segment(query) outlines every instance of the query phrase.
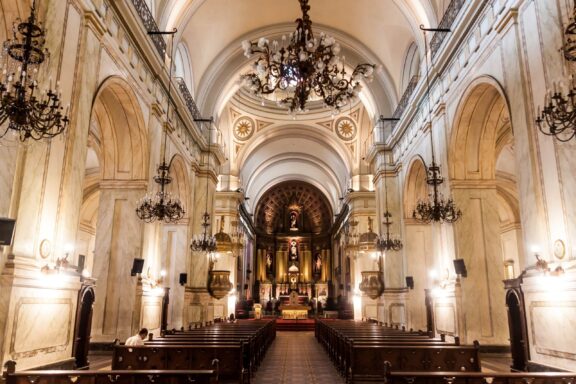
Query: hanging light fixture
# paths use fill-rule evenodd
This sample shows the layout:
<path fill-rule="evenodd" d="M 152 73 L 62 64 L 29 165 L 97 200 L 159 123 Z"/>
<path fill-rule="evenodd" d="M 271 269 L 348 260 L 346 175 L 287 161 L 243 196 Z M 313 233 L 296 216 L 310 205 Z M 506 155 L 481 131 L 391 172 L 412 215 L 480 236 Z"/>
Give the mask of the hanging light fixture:
<path fill-rule="evenodd" d="M 149 223 L 156 221 L 163 221 L 166 223 L 175 223 L 182 219 L 185 213 L 183 206 L 179 198 L 174 196 L 165 190 L 167 185 L 171 183 L 172 179 L 169 174 L 170 167 L 174 158 L 174 155 L 167 165 L 166 160 L 167 134 L 167 128 L 164 129 L 163 159 L 157 170 L 157 175 L 152 179 L 161 186 L 156 193 L 149 193 L 140 200 L 136 209 L 137 216 L 144 222 Z M 167 109 L 166 115 L 168 120 L 169 116 L 171 97 L 172 59 L 173 46 L 171 48 L 168 92 Z M 177 30 L 166 32 L 156 31 L 147 33 L 152 34 L 170 34 L 172 37 L 172 46 L 173 44 L 173 37 Z"/>
<path fill-rule="evenodd" d="M 376 240 L 376 247 L 380 252 L 389 251 L 397 251 L 401 250 L 403 246 L 402 241 L 398 238 L 393 238 L 390 234 L 390 226 L 394 223 L 390 220 L 392 215 L 389 211 L 388 207 L 387 190 L 387 180 L 386 169 L 384 175 L 385 199 L 385 211 L 384 215 L 385 221 L 383 223 L 386 227 L 386 237 L 378 237 Z"/>
<path fill-rule="evenodd" d="M 290 33 L 289 37 L 283 36 L 280 42 L 274 40 L 271 44 L 267 38 L 260 38 L 257 42 L 243 41 L 242 45 L 246 57 L 250 58 L 254 54 L 259 54 L 254 66 L 254 73 L 245 74 L 241 77 L 250 92 L 261 97 L 277 92 L 283 92 L 285 96 L 277 103 L 282 107 L 287 107 L 291 113 L 305 110 L 306 104 L 313 94 L 322 99 L 325 105 L 338 110 L 348 104 L 357 96 L 361 88 L 360 79 L 371 80 L 375 66 L 371 64 L 360 64 L 353 69 L 351 75 L 347 73 L 344 64 L 344 58 L 338 57 L 341 47 L 333 37 L 321 33 L 318 38 L 314 37 L 312 30 L 312 23 L 308 13 L 310 7 L 307 0 L 299 0 L 302 13 L 302 17 L 296 20 L 297 26 L 295 32 Z"/>
<path fill-rule="evenodd" d="M 553 91 L 548 92 L 546 95 L 543 108 L 538 110 L 537 117 L 535 121 L 539 129 L 543 134 L 554 137 L 561 142 L 565 142 L 569 141 L 576 136 L 576 83 L 572 76 L 567 94 L 565 96 L 555 82 L 553 86 Z M 572 62 L 576 62 L 576 2 L 574 2 L 573 9 L 573 13 L 569 23 L 565 30 L 564 35 L 565 41 L 562 50 L 565 60 Z"/>
<path fill-rule="evenodd" d="M 569 61 L 576 62 L 576 2 L 574 2 L 573 6 L 572 17 L 568 20 L 570 21 L 564 32 L 565 41 L 562 50 L 564 54 L 565 59 Z"/>
<path fill-rule="evenodd" d="M 30 138 L 37 140 L 51 138 L 63 132 L 69 122 L 68 115 L 69 107 L 62 114 L 61 98 L 58 81 L 53 89 L 51 80 L 47 91 L 40 91 L 37 80 L 38 68 L 49 56 L 49 51 L 44 47 L 45 41 L 45 31 L 37 21 L 36 12 L 36 0 L 32 2 L 30 15 L 26 21 L 16 20 L 13 27 L 13 38 L 4 42 L 0 58 L 0 126 L 9 121 L 4 131 L 0 131 L 0 139 L 11 131 L 23 142 Z"/>
<path fill-rule="evenodd" d="M 429 65 L 427 60 L 428 52 L 428 48 L 426 36 L 426 31 L 431 31 L 443 33 L 450 32 L 450 29 L 430 29 L 424 28 L 421 24 L 420 28 L 424 31 L 424 37 L 426 48 L 426 78 L 427 88 L 428 110 L 430 128 L 431 150 L 432 160 L 431 164 L 427 169 L 427 184 L 432 186 L 432 198 L 426 201 L 419 200 L 413 213 L 413 218 L 426 224 L 431 222 L 448 223 L 453 223 L 461 217 L 462 213 L 456 206 L 452 198 L 445 200 L 438 190 L 438 186 L 442 184 L 444 180 L 440 172 L 440 165 L 436 164 L 432 131 L 431 105 L 430 94 Z"/>
<path fill-rule="evenodd" d="M 190 246 L 192 251 L 208 253 L 210 255 L 216 251 L 217 245 L 215 236 L 209 235 L 208 232 L 208 228 L 210 225 L 210 215 L 208 212 L 208 174 L 206 180 L 206 200 L 205 211 L 202 217 L 203 234 L 198 234 L 193 236 Z M 209 169 L 211 150 L 211 134 L 210 129 L 207 129 L 208 137 L 208 155 L 207 166 Z M 207 122 L 211 123 L 213 119 L 194 119 L 198 122 Z"/>

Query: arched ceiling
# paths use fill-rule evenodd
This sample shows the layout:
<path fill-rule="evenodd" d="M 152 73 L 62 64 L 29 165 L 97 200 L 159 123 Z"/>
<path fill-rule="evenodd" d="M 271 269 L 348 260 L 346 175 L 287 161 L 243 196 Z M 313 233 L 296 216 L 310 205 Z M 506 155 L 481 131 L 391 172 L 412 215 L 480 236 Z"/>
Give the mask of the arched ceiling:
<path fill-rule="evenodd" d="M 161 29 L 179 28 L 178 39 L 184 40 L 188 46 L 196 91 L 211 68 L 231 45 L 236 47 L 243 38 L 254 38 L 270 36 L 270 32 L 284 25 L 287 33 L 295 29 L 294 20 L 300 16 L 300 8 L 297 0 L 274 1 L 266 0 L 244 0 L 240 1 L 220 0 L 163 0 L 158 10 L 158 19 Z M 416 41 L 422 47 L 422 35 L 419 29 L 420 23 L 428 26 L 437 24 L 437 15 L 445 5 L 445 0 L 312 0 L 310 13 L 314 30 L 324 29 L 349 37 L 355 45 L 352 50 L 362 52 L 365 60 L 372 56 L 391 76 L 397 96 L 401 93 L 400 80 L 405 53 L 411 42 Z"/>
<path fill-rule="evenodd" d="M 370 134 L 374 121 L 380 114 L 391 115 L 402 93 L 402 75 L 409 46 L 415 43 L 419 50 L 423 50 L 423 41 L 419 25 L 434 26 L 448 1 L 437 0 L 310 0 L 310 14 L 315 35 L 324 32 L 333 36 L 341 45 L 346 64 L 351 67 L 363 62 L 378 65 L 373 81 L 363 87 L 359 100 L 333 121 L 338 122 L 341 116 L 350 116 L 357 107 L 363 111 L 360 118 L 353 119 L 357 125 L 357 135 L 352 139 L 337 138 L 335 124 L 331 122 L 330 111 L 312 107 L 308 113 L 300 114 L 296 122 L 289 121 L 285 111 L 276 109 L 272 100 L 262 104 L 239 89 L 239 77 L 250 70 L 254 58 L 245 58 L 240 44 L 242 40 L 256 40 L 262 36 L 272 40 L 295 31 L 295 19 L 301 16 L 298 0 L 158 0 L 157 20 L 161 30 L 177 28 L 176 43 L 186 44 L 189 54 L 190 72 L 194 80 L 192 92 L 202 113 L 214 117 L 228 144 L 230 164 L 225 165 L 244 190 L 249 211 L 256 214 L 256 203 L 267 196 L 269 191 L 289 181 L 298 185 L 307 185 L 321 193 L 330 212 L 337 212 L 350 178 L 362 169 L 361 149 Z M 228 111 L 237 110 L 237 116 L 246 116 L 254 122 L 254 134 L 243 140 L 233 136 L 238 117 L 227 118 Z"/>
<path fill-rule="evenodd" d="M 317 188 L 310 184 L 299 181 L 287 181 L 278 184 L 267 190 L 259 200 L 257 206 L 255 218 L 256 228 L 268 234 L 289 232 L 288 221 L 290 207 L 297 207 L 303 219 L 301 232 L 319 234 L 328 232 L 332 224 L 332 211 L 324 194 Z"/>

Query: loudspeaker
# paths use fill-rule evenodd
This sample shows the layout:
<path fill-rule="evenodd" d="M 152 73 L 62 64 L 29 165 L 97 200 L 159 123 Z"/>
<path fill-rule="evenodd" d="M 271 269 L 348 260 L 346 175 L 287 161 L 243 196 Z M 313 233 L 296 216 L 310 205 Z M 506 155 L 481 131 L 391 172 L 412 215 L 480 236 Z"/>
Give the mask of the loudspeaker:
<path fill-rule="evenodd" d="M 84 271 L 85 261 L 85 255 L 79 255 L 78 257 L 78 261 L 77 272 L 82 273 L 83 269 Z"/>
<path fill-rule="evenodd" d="M 406 276 L 405 281 L 406 279 L 406 286 L 410 289 L 414 289 L 414 281 L 413 276 Z"/>
<path fill-rule="evenodd" d="M 460 275 L 463 277 L 467 277 L 467 272 L 464 260 L 462 259 L 455 259 L 454 261 L 453 259 L 454 267 L 456 274 Z"/>
<path fill-rule="evenodd" d="M 0 218 L 0 245 L 10 245 L 12 241 L 14 231 L 15 223 L 15 219 L 4 218 Z"/>
<path fill-rule="evenodd" d="M 144 264 L 144 259 L 136 258 L 134 258 L 131 272 L 131 276 L 136 276 L 136 274 L 138 274 L 142 273 L 143 268 Z"/>
<path fill-rule="evenodd" d="M 179 283 L 182 287 L 183 286 L 187 283 L 187 273 L 180 273 L 179 278 Z"/>

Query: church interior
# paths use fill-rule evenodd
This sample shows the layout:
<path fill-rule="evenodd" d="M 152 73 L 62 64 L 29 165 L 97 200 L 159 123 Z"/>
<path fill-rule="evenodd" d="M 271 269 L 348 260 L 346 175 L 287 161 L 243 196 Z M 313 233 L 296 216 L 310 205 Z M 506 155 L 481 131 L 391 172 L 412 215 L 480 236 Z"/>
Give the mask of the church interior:
<path fill-rule="evenodd" d="M 0 338 L 2 383 L 217 383 L 394 382 L 427 383 L 480 382 L 567 383 L 576 381 L 576 206 L 570 199 L 576 191 L 575 151 L 576 140 L 576 0 L 0 0 Z"/>

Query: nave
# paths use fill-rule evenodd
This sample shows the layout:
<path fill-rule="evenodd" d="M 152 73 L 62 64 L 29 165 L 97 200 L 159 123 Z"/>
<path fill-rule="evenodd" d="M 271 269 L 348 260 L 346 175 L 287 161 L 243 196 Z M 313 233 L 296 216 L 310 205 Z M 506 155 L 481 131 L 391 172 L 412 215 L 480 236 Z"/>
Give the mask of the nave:
<path fill-rule="evenodd" d="M 26 381 L 30 371 L 68 370 L 66 375 L 90 380 L 112 374 L 136 383 L 150 370 L 179 370 L 160 374 L 165 381 L 263 380 L 281 373 L 287 382 L 323 372 L 306 366 L 320 366 L 340 377 L 384 374 L 384 361 L 391 361 L 393 375 L 409 366 L 407 344 L 417 351 L 436 347 L 481 354 L 478 369 L 507 372 L 576 372 L 576 181 L 573 156 L 576 145 L 576 0 L 0 0 L 0 213 L 0 366 Z M 330 318 L 336 330 L 319 345 L 298 332 L 273 338 L 270 329 L 308 331 Z M 409 369 L 425 374 L 440 369 L 425 356 Z M 444 365 L 459 372 L 462 365 Z M 133 342 L 145 344 L 131 352 Z"/>
<path fill-rule="evenodd" d="M 280 331 L 257 372 L 254 378 L 254 384 L 275 384 L 308 383 L 321 384 L 325 383 L 344 384 L 344 380 L 339 374 L 315 338 L 313 332 L 302 332 Z"/>

